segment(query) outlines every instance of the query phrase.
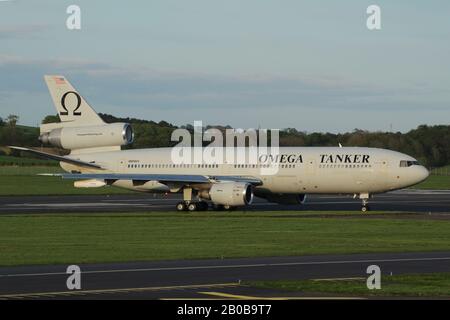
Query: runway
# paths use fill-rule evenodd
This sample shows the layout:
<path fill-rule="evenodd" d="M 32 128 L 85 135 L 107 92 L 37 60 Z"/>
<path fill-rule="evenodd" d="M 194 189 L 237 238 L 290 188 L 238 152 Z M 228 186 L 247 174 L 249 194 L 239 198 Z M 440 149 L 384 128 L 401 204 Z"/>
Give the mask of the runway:
<path fill-rule="evenodd" d="M 66 286 L 66 265 L 9 267 L 0 267 L 0 299 L 208 299 L 288 297 L 299 299 L 311 298 L 300 292 L 290 293 L 250 287 L 244 282 L 254 280 L 281 280 L 367 277 L 366 270 L 370 264 L 380 265 L 383 274 L 450 272 L 450 252 L 432 252 L 428 253 L 404 253 L 312 256 L 256 258 L 213 260 L 193 260 L 117 263 L 80 265 L 82 290 L 69 291 Z M 0 214 L 49 213 L 74 213 L 87 214 L 97 212 L 154 212 L 173 211 L 176 203 L 181 198 L 177 195 L 169 195 L 130 194 L 109 196 L 34 196 L 0 197 Z M 414 218 L 422 217 L 428 219 L 450 219 L 450 191 L 427 191 L 405 190 L 375 196 L 371 201 L 371 210 L 409 213 L 400 216 L 408 218 L 412 212 Z M 360 200 L 347 196 L 312 195 L 303 206 L 282 206 L 259 200 L 245 210 L 250 211 L 298 210 L 305 211 L 359 211 Z"/>
<path fill-rule="evenodd" d="M 367 278 L 366 270 L 369 265 L 379 265 L 383 274 L 421 273 L 438 272 L 450 272 L 450 252 L 430 252 L 423 253 L 356 254 L 352 255 L 329 255 L 290 257 L 250 258 L 213 260 L 193 260 L 98 264 L 81 265 L 81 290 L 69 291 L 66 286 L 68 275 L 66 271 L 67 266 L 40 266 L 6 267 L 0 268 L 0 299 L 136 299 L 255 298 L 278 297 L 309 298 L 300 292 L 294 293 L 279 292 L 271 290 L 253 288 L 242 283 L 251 280 L 280 280 L 350 278 Z"/>
<path fill-rule="evenodd" d="M 77 196 L 73 195 L 67 196 L 24 196 L 0 197 L 0 214 L 15 213 L 30 213 L 69 212 L 85 213 L 100 212 L 138 212 L 171 211 L 175 210 L 175 205 L 181 198 L 177 195 L 129 194 L 131 195 L 95 195 Z M 444 191 L 404 190 L 374 196 L 370 201 L 371 210 L 382 211 L 416 212 L 423 213 L 450 213 L 450 190 Z M 359 199 L 354 199 L 350 196 L 322 195 L 308 195 L 305 204 L 289 206 L 270 203 L 260 199 L 255 201 L 252 205 L 245 208 L 246 211 L 302 210 L 307 211 L 359 211 L 361 203 Z"/>

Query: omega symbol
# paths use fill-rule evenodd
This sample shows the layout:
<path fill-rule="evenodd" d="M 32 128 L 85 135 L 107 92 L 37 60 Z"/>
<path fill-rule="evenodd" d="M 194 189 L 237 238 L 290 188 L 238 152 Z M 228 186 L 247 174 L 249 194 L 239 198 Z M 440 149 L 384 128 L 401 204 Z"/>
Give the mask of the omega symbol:
<path fill-rule="evenodd" d="M 61 115 L 69 115 L 69 112 L 66 106 L 65 102 L 67 95 L 72 94 L 73 94 L 76 96 L 77 100 L 77 104 L 74 110 L 73 111 L 73 115 L 76 116 L 81 116 L 81 112 L 77 111 L 81 105 L 81 99 L 80 95 L 76 92 L 72 91 L 68 91 L 62 96 L 61 101 L 61 105 L 65 111 L 61 111 L 60 114 Z"/>

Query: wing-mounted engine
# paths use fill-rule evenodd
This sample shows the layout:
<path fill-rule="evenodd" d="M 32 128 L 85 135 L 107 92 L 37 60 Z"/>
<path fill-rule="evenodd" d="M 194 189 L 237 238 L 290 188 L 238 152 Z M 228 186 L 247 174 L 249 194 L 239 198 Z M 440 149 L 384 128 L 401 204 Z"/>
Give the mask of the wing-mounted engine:
<path fill-rule="evenodd" d="M 39 139 L 42 143 L 65 149 L 72 150 L 94 148 L 120 146 L 131 144 L 133 142 L 134 136 L 131 125 L 127 123 L 115 123 L 111 124 L 107 124 L 94 126 L 66 127 L 62 127 L 53 129 L 40 135 Z"/>
<path fill-rule="evenodd" d="M 235 206 L 242 206 L 251 204 L 253 200 L 253 188 L 250 183 L 240 182 L 220 182 L 212 185 L 208 191 L 204 191 L 199 194 L 202 198 L 209 199 L 216 204 L 222 205 Z"/>

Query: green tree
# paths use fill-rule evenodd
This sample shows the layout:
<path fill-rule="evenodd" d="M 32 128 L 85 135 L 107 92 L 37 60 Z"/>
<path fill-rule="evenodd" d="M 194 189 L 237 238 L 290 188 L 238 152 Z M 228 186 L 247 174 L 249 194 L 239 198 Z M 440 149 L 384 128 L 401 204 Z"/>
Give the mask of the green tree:
<path fill-rule="evenodd" d="M 11 128 L 15 128 L 17 123 L 19 119 L 19 116 L 11 114 L 12 115 L 9 115 L 6 119 L 6 121 L 7 125 Z"/>
<path fill-rule="evenodd" d="M 60 122 L 60 118 L 59 115 L 48 115 L 42 120 L 42 124 L 53 123 L 58 123 Z"/>
<path fill-rule="evenodd" d="M 6 119 L 6 124 L 2 129 L 2 139 L 4 140 L 5 144 L 18 144 L 18 140 L 19 142 L 18 136 L 20 136 L 20 133 L 18 134 L 16 126 L 19 118 L 17 115 L 10 114 Z"/>

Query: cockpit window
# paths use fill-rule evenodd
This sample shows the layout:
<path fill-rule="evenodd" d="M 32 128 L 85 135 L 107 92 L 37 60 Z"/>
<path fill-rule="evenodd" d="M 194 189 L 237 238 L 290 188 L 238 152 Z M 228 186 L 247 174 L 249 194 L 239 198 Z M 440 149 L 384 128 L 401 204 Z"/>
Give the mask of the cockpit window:
<path fill-rule="evenodd" d="M 401 160 L 400 163 L 400 167 L 409 167 L 413 165 L 420 165 L 418 161 Z"/>

